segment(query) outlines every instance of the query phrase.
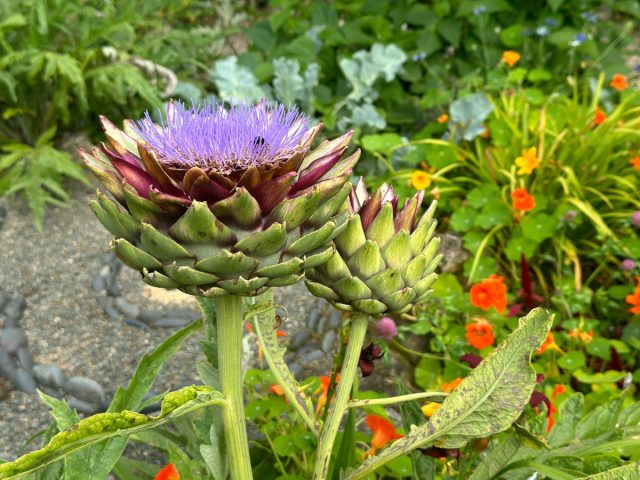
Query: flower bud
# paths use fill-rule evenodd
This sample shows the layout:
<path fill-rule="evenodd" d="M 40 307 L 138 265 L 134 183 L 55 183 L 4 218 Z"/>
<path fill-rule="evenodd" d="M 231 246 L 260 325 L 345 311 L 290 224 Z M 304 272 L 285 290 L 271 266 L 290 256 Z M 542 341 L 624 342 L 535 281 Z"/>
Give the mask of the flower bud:
<path fill-rule="evenodd" d="M 376 330 L 379 337 L 385 340 L 390 340 L 394 338 L 397 334 L 397 327 L 393 319 L 389 317 L 384 317 L 379 320 L 376 326 Z"/>

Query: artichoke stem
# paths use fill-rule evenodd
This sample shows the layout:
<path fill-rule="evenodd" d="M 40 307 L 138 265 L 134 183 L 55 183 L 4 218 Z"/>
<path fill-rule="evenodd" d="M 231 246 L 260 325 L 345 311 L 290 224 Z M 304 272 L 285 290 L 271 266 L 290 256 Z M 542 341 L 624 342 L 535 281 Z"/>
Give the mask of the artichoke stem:
<path fill-rule="evenodd" d="M 356 313 L 351 316 L 351 325 L 347 347 L 335 395 L 328 414 L 327 420 L 322 429 L 317 451 L 317 455 L 314 467 L 313 480 L 325 480 L 328 474 L 332 451 L 336 435 L 343 417 L 347 409 L 349 397 L 356 378 L 358 364 L 366 334 L 369 315 L 360 313 Z"/>
<path fill-rule="evenodd" d="M 243 315 L 242 298 L 234 295 L 216 296 L 217 322 L 217 342 L 220 386 L 221 391 L 227 401 L 226 407 L 222 409 L 225 439 L 228 454 L 229 468 L 232 480 L 249 480 L 253 478 L 252 473 L 246 428 L 246 421 L 243 394 L 242 356 L 243 350 Z"/>

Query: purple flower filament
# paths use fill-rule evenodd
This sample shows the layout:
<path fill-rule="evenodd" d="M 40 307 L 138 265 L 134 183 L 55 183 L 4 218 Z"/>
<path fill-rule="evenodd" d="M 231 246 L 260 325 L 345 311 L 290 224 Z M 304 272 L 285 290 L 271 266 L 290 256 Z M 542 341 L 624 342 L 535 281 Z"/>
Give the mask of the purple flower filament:
<path fill-rule="evenodd" d="M 262 102 L 256 105 L 243 102 L 232 102 L 228 109 L 222 104 L 217 102 L 186 108 L 182 102 L 171 102 L 167 107 L 166 118 L 158 125 L 153 122 L 148 110 L 143 119 L 137 122 L 136 131 L 158 156 L 159 161 L 168 167 L 183 169 L 198 167 L 206 171 L 212 170 L 223 174 L 278 163 L 280 159 L 287 158 L 294 153 L 309 127 L 309 118 L 294 108 L 287 108 L 280 104 Z"/>

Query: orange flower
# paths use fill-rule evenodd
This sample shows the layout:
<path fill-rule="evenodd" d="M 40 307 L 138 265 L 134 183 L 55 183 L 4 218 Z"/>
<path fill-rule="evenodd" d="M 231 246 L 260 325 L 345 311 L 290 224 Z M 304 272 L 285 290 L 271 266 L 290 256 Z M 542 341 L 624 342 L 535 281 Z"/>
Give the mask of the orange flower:
<path fill-rule="evenodd" d="M 269 392 L 275 394 L 279 396 L 283 396 L 284 394 L 282 387 L 278 384 L 273 384 L 269 386 Z"/>
<path fill-rule="evenodd" d="M 527 192 L 526 188 L 516 188 L 511 194 L 512 199 L 514 208 L 524 212 L 532 210 L 535 206 L 535 198 Z"/>
<path fill-rule="evenodd" d="M 614 74 L 611 81 L 609 85 L 615 89 L 619 91 L 623 91 L 629 87 L 626 76 L 621 74 Z"/>
<path fill-rule="evenodd" d="M 457 378 L 448 383 L 444 383 L 440 385 L 441 390 L 447 393 L 449 393 L 455 389 L 463 380 L 463 378 L 459 377 L 457 377 Z"/>
<path fill-rule="evenodd" d="M 180 476 L 179 473 L 173 464 L 168 464 L 158 472 L 154 479 L 155 480 L 180 480 Z"/>
<path fill-rule="evenodd" d="M 596 109 L 595 114 L 594 112 L 593 123 L 595 125 L 600 125 L 605 121 L 607 117 L 605 113 L 599 109 Z"/>
<path fill-rule="evenodd" d="M 315 395 L 319 393 L 318 402 L 316 409 L 316 415 L 318 415 L 321 410 L 325 405 L 327 401 L 328 393 L 331 381 L 331 376 L 320 376 L 320 385 L 313 394 Z M 335 381 L 336 385 L 339 381 L 340 376 L 339 373 L 336 377 Z"/>
<path fill-rule="evenodd" d="M 417 190 L 423 190 L 431 185 L 432 181 L 430 175 L 426 172 L 419 170 L 417 170 L 412 173 L 410 181 L 410 185 Z"/>
<path fill-rule="evenodd" d="M 564 394 L 567 390 L 565 386 L 562 384 L 556 384 L 553 391 L 551 395 L 553 400 L 555 400 L 556 396 Z"/>
<path fill-rule="evenodd" d="M 636 281 L 638 282 L 633 294 L 627 295 L 625 299 L 626 303 L 632 306 L 629 310 L 630 313 L 635 314 L 640 314 L 640 277 L 636 277 Z"/>
<path fill-rule="evenodd" d="M 478 318 L 476 321 L 465 326 L 466 332 L 465 337 L 471 346 L 479 350 L 493 344 L 495 340 L 495 338 L 492 325 L 483 318 Z"/>
<path fill-rule="evenodd" d="M 442 124 L 447 122 L 449 118 L 448 113 L 447 115 L 446 113 L 441 115 L 437 118 L 437 122 Z"/>
<path fill-rule="evenodd" d="M 557 412 L 557 410 L 554 404 L 550 400 L 550 406 L 548 414 L 547 425 L 547 432 L 548 434 L 551 430 L 555 422 L 555 415 Z"/>
<path fill-rule="evenodd" d="M 520 167 L 517 173 L 518 175 L 522 175 L 526 174 L 529 175 L 540 165 L 541 161 L 537 157 L 537 149 L 535 146 L 528 149 L 523 150 L 521 156 L 517 157 L 515 161 L 515 166 Z"/>
<path fill-rule="evenodd" d="M 541 346 L 536 352 L 538 354 L 543 354 L 546 350 L 551 349 L 562 353 L 562 351 L 555 342 L 553 332 L 549 332 L 547 337 Z"/>
<path fill-rule="evenodd" d="M 588 342 L 592 341 L 594 335 L 593 331 L 585 332 L 581 330 L 582 329 L 576 327 L 576 328 L 571 329 L 568 333 L 569 338 L 574 338 L 579 340 L 585 343 L 590 343 Z"/>
<path fill-rule="evenodd" d="M 640 170 L 640 156 L 634 156 L 629 162 L 636 170 Z"/>
<path fill-rule="evenodd" d="M 471 304 L 487 311 L 492 305 L 498 313 L 502 313 L 505 309 L 507 304 L 507 299 L 506 297 L 507 289 L 503 282 L 503 277 L 494 274 L 481 282 L 472 286 L 470 290 Z"/>
<path fill-rule="evenodd" d="M 503 52 L 502 61 L 508 64 L 509 67 L 513 67 L 521 59 L 521 55 L 517 52 L 510 50 Z"/>
<path fill-rule="evenodd" d="M 394 425 L 385 418 L 381 416 L 372 414 L 366 416 L 366 424 L 373 433 L 371 444 L 371 448 L 368 453 L 368 455 L 373 455 L 375 451 L 382 448 L 394 440 L 404 437 L 403 435 L 398 433 Z"/>

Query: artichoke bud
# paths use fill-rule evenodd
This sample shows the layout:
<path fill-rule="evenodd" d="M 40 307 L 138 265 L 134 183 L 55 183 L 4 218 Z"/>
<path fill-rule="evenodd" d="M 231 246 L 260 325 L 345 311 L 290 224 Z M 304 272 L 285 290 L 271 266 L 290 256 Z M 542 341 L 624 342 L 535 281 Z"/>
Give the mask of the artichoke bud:
<path fill-rule="evenodd" d="M 302 278 L 305 268 L 319 268 L 333 257 L 336 249 L 332 242 L 336 235 L 346 229 L 350 214 L 347 207 L 351 172 L 359 157 L 359 150 L 345 156 L 353 131 L 348 132 L 336 139 L 322 142 L 313 150 L 311 146 L 322 125 L 310 127 L 308 118 L 297 110 L 263 102 L 256 105 L 233 103 L 228 107 L 215 103 L 189 109 L 179 102 L 170 102 L 164 121 L 155 124 L 148 113 L 139 121 L 125 121 L 122 130 L 103 116 L 101 122 L 108 142 L 94 148 L 92 152 L 79 151 L 83 160 L 114 199 L 100 192 L 90 205 L 97 218 L 114 236 L 111 247 L 123 262 L 141 272 L 144 283 L 161 288 L 176 288 L 190 294 L 208 296 L 231 294 L 256 295 L 271 287 L 294 284 Z M 354 298 L 360 298 L 369 287 L 343 281 L 343 291 Z"/>
<path fill-rule="evenodd" d="M 438 254 L 440 240 L 433 237 L 436 226 L 434 216 L 436 201 L 432 203 L 422 216 L 417 217 L 423 198 L 423 192 L 418 192 L 413 198 L 407 199 L 402 209 L 398 209 L 398 200 L 390 186 L 383 185 L 370 196 L 361 178 L 359 182 L 352 190 L 349 197 L 349 210 L 353 215 L 335 239 L 335 251 L 328 262 L 318 267 L 306 267 L 307 287 L 312 294 L 326 299 L 340 310 L 359 312 L 377 316 L 384 314 L 402 314 L 410 310 L 415 303 L 424 301 L 437 277 L 435 270 L 442 256 Z"/>

